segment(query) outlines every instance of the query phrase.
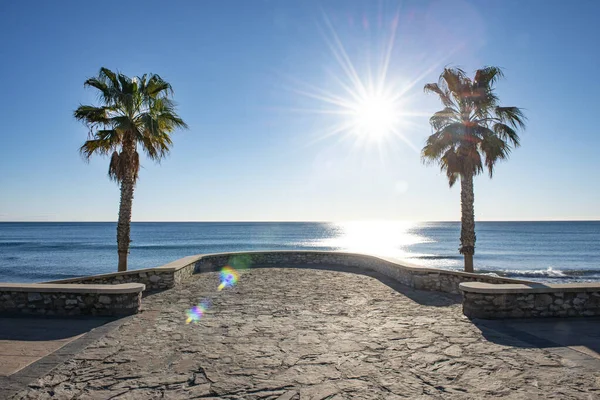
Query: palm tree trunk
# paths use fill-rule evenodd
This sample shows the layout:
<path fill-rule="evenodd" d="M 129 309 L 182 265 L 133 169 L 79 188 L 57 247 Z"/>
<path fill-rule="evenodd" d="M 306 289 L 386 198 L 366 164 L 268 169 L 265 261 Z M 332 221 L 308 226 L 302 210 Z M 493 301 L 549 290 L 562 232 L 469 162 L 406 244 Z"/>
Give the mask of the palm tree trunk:
<path fill-rule="evenodd" d="M 132 204 L 134 188 L 133 179 L 124 179 L 121 183 L 121 191 L 118 223 L 117 228 L 117 240 L 119 261 L 118 268 L 119 272 L 127 270 L 127 260 L 129 251 L 130 239 L 130 228 L 132 208 Z"/>
<path fill-rule="evenodd" d="M 130 239 L 130 228 L 134 187 L 132 179 L 128 179 L 121 182 L 121 191 L 118 223 L 117 228 L 117 234 L 118 256 L 119 260 L 118 267 L 119 272 L 127 270 L 127 260 L 129 251 Z"/>
<path fill-rule="evenodd" d="M 118 260 L 119 258 L 118 269 L 119 272 L 127 270 L 127 265 L 130 242 L 130 230 L 132 210 L 132 205 L 135 183 L 135 172 L 132 165 L 133 155 L 135 151 L 135 143 L 128 139 L 123 145 L 123 150 L 121 156 L 121 162 L 124 162 L 126 166 L 124 175 L 121 184 L 121 191 L 118 223 L 117 230 Z"/>
<path fill-rule="evenodd" d="M 474 272 L 473 259 L 475 251 L 475 244 L 476 240 L 475 229 L 474 206 L 473 174 L 461 177 L 461 246 L 459 252 L 464 255 L 464 268 L 465 272 Z"/>

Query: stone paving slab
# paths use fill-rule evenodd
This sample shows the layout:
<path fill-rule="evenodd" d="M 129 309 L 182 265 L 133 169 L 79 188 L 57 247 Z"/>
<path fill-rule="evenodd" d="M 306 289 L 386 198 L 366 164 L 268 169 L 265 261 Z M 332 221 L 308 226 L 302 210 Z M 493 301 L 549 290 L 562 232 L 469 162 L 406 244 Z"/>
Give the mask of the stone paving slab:
<path fill-rule="evenodd" d="M 600 318 L 593 318 L 550 319 L 544 320 L 524 320 L 510 321 L 508 325 L 517 329 L 554 342 L 561 346 L 565 346 L 585 353 L 595 358 L 600 359 Z"/>
<path fill-rule="evenodd" d="M 600 318 L 595 317 L 591 318 L 563 318 L 533 319 L 523 319 L 496 321 L 488 321 L 480 320 L 475 323 L 518 338 L 532 345 L 543 348 L 557 354 L 569 354 L 571 359 L 578 360 L 582 366 L 586 365 L 593 369 L 600 370 Z"/>
<path fill-rule="evenodd" d="M 510 399 L 594 399 L 600 397 L 600 369 L 586 362 L 599 360 L 568 348 L 556 353 L 465 318 L 456 297 L 430 292 L 419 292 L 381 278 L 339 272 L 305 269 L 252 269 L 243 273 L 237 286 L 217 293 L 218 273 L 202 274 L 181 287 L 145 297 L 142 313 L 132 317 L 100 339 L 89 342 L 89 346 L 15 395 L 13 399 L 183 399 L 194 398 L 299 400 L 310 399 L 483 399 L 503 397 Z M 185 325 L 185 310 L 209 296 L 213 305 L 198 324 Z"/>
<path fill-rule="evenodd" d="M 87 331 L 98 325 L 98 321 L 82 320 L 71 321 L 62 319 L 16 318 L 0 318 L 0 376 L 9 376 L 21 369 L 41 358 L 54 352 L 70 342 L 78 338 Z"/>
<path fill-rule="evenodd" d="M 59 364 L 67 360 L 77 352 L 81 350 L 106 333 L 106 329 L 99 329 L 110 320 L 104 318 L 84 319 L 50 319 L 41 317 L 33 318 L 16 317 L 14 318 L 0 318 L 0 399 L 3 399 L 23 388 L 32 381 L 46 374 Z M 89 335 L 89 331 L 95 331 L 93 335 Z"/>

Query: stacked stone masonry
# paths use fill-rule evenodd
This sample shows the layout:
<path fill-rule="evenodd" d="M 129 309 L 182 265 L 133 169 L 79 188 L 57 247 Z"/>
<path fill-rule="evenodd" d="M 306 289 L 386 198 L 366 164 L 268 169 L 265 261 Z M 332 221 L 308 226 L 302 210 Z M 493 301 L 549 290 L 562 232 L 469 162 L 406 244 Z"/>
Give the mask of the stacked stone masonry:
<path fill-rule="evenodd" d="M 125 283 L 140 283 L 145 285 L 147 291 L 158 291 L 172 288 L 188 279 L 194 273 L 195 265 L 195 261 L 180 268 L 166 268 L 162 267 L 149 269 L 136 270 L 118 273 L 89 276 L 53 281 L 48 283 L 74 284 L 105 284 L 109 285 Z"/>
<path fill-rule="evenodd" d="M 464 282 L 481 282 L 498 284 L 505 283 L 531 283 L 526 281 L 476 274 L 405 265 L 392 261 L 373 256 L 359 254 L 336 252 L 286 251 L 274 252 L 257 252 L 204 255 L 196 263 L 196 273 L 215 271 L 229 264 L 238 264 L 256 267 L 288 267 L 312 265 L 344 266 L 376 271 L 415 289 L 460 294 L 459 283 Z"/>
<path fill-rule="evenodd" d="M 405 265 L 400 263 L 368 255 L 337 252 L 299 251 L 273 251 L 269 252 L 252 252 L 226 253 L 191 256 L 157 268 L 128 271 L 123 273 L 117 273 L 58 280 L 49 283 L 113 284 L 136 282 L 146 285 L 146 291 L 154 291 L 172 288 L 184 282 L 194 274 L 209 271 L 214 271 L 231 264 L 249 267 L 290 267 L 312 265 L 343 266 L 376 271 L 394 279 L 406 285 L 420 290 L 437 291 L 459 294 L 458 286 L 462 282 L 515 283 L 528 283 L 527 281 L 459 272 Z"/>
<path fill-rule="evenodd" d="M 554 317 L 567 317 L 600 316 L 600 286 L 596 291 L 582 292 L 560 292 L 538 293 L 500 293 L 496 294 L 463 292 L 463 313 L 470 318 L 494 319 L 511 318 Z"/>
<path fill-rule="evenodd" d="M 136 293 L 77 293 L 8 291 L 0 291 L 0 315 L 33 315 L 56 316 L 77 316 L 81 315 L 94 316 L 122 316 L 137 313 L 141 306 L 141 290 Z"/>
<path fill-rule="evenodd" d="M 499 318 L 565 316 L 583 316 L 600 315 L 600 287 L 595 286 L 586 290 L 566 291 L 561 288 L 542 293 L 529 293 L 525 289 L 536 284 L 532 282 L 478 274 L 421 267 L 369 255 L 338 252 L 312 251 L 261 251 L 255 252 L 225 253 L 191 256 L 180 259 L 161 267 L 54 281 L 49 283 L 68 284 L 99 284 L 108 286 L 127 283 L 143 283 L 147 292 L 172 288 L 183 283 L 196 273 L 217 271 L 227 264 L 236 268 L 292 267 L 349 267 L 354 272 L 376 271 L 414 289 L 459 294 L 463 293 L 463 308 L 466 316 L 480 318 Z M 0 291 L 0 313 L 40 314 L 49 315 L 118 315 L 138 312 L 142 293 L 113 295 L 108 297 L 92 293 L 43 293 L 5 292 Z M 461 284 L 497 287 L 514 286 L 524 287 L 524 292 L 492 294 L 473 291 L 463 292 Z"/>

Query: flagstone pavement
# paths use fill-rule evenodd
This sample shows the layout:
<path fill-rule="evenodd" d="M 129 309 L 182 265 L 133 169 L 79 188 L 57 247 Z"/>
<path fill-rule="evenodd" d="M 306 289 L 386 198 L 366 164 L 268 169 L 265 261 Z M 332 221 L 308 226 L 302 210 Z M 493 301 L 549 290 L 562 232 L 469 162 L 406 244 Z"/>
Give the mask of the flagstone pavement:
<path fill-rule="evenodd" d="M 14 395 L 13 399 L 184 399 L 193 398 L 302 400 L 307 399 L 483 399 L 503 397 L 509 399 L 600 399 L 600 360 L 591 353 L 580 352 L 547 340 L 538 343 L 526 342 L 527 336 L 502 332 L 507 324 L 470 320 L 463 316 L 458 297 L 439 293 L 416 291 L 374 274 L 370 276 L 329 270 L 265 268 L 244 270 L 236 286 L 218 291 L 218 273 L 197 274 L 183 286 L 144 297 L 142 313 L 122 320 L 120 325 Z M 186 324 L 185 310 L 209 298 L 211 306 L 197 324 Z"/>

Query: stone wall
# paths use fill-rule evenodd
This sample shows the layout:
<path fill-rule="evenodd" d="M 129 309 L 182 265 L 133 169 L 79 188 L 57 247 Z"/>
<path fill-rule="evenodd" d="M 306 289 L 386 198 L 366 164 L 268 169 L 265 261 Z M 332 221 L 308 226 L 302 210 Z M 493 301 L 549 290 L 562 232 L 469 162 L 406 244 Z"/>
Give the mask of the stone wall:
<path fill-rule="evenodd" d="M 162 290 L 174 287 L 174 276 L 173 272 L 165 272 L 150 270 L 140 270 L 121 273 L 105 274 L 80 277 L 53 281 L 47 283 L 74 284 L 104 284 L 109 285 L 125 283 L 143 283 L 149 291 L 156 290 Z"/>
<path fill-rule="evenodd" d="M 35 284 L 31 285 L 3 284 L 0 288 L 0 315 L 33 315 L 56 316 L 77 316 L 81 315 L 102 316 L 123 316 L 137 313 L 141 306 L 141 296 L 144 289 L 143 285 L 119 285 L 116 289 L 113 284 L 112 289 L 89 285 L 53 285 Z"/>
<path fill-rule="evenodd" d="M 52 281 L 47 283 L 74 284 L 102 284 L 111 285 L 125 283 L 140 283 L 145 285 L 147 291 L 155 291 L 169 289 L 183 282 L 193 274 L 195 269 L 195 264 L 200 256 L 189 256 L 160 267 L 105 274 L 95 275 Z"/>
<path fill-rule="evenodd" d="M 236 267 L 236 264 L 254 267 L 288 267 L 312 265 L 355 267 L 379 272 L 404 284 L 419 290 L 438 291 L 459 294 L 459 283 L 464 282 L 513 283 L 531 283 L 526 281 L 477 274 L 420 267 L 378 257 L 360 254 L 336 252 L 304 251 L 273 251 L 265 252 L 225 253 L 208 255 L 204 255 L 197 260 L 195 273 L 218 270 L 227 264 Z"/>
<path fill-rule="evenodd" d="M 470 318 L 496 319 L 503 318 L 567 317 L 600 316 L 600 284 L 579 284 L 545 285 L 541 284 L 523 285 L 479 285 L 467 284 L 460 287 L 463 293 L 463 313 Z"/>
<path fill-rule="evenodd" d="M 181 268 L 176 269 L 173 273 L 173 282 L 174 286 L 180 285 L 191 277 L 195 272 L 196 264 L 198 257 L 196 259 L 188 264 Z"/>
<path fill-rule="evenodd" d="M 320 251 L 260 251 L 258 252 L 239 252 L 189 256 L 172 262 L 161 267 L 51 281 L 50 283 L 113 284 L 136 282 L 146 285 L 147 291 L 163 290 L 175 287 L 190 278 L 193 274 L 208 271 L 216 271 L 226 265 L 237 267 L 292 267 L 312 265 L 355 267 L 379 272 L 406 285 L 420 290 L 439 291 L 456 294 L 460 293 L 458 287 L 461 282 L 516 283 L 530 283 L 526 281 L 477 274 L 428 268 L 403 263 L 393 260 L 362 254 Z"/>
<path fill-rule="evenodd" d="M 235 268 L 295 267 L 338 268 L 349 267 L 351 272 L 376 271 L 410 287 L 421 290 L 463 294 L 463 309 L 466 316 L 476 318 L 498 318 L 562 316 L 583 316 L 600 315 L 600 285 L 569 287 L 574 285 L 544 285 L 526 281 L 478 274 L 421 267 L 390 259 L 362 254 L 322 251 L 257 251 L 189 256 L 160 267 L 61 280 L 50 283 L 66 286 L 84 286 L 113 287 L 118 284 L 139 283 L 150 291 L 173 288 L 187 280 L 195 273 L 217 271 L 227 264 Z M 70 292 L 45 294 L 38 290 L 29 292 L 2 290 L 0 285 L 0 313 L 44 314 L 49 315 L 113 315 L 136 312 L 139 308 L 141 294 L 126 294 L 107 298 L 97 293 L 75 294 Z"/>

